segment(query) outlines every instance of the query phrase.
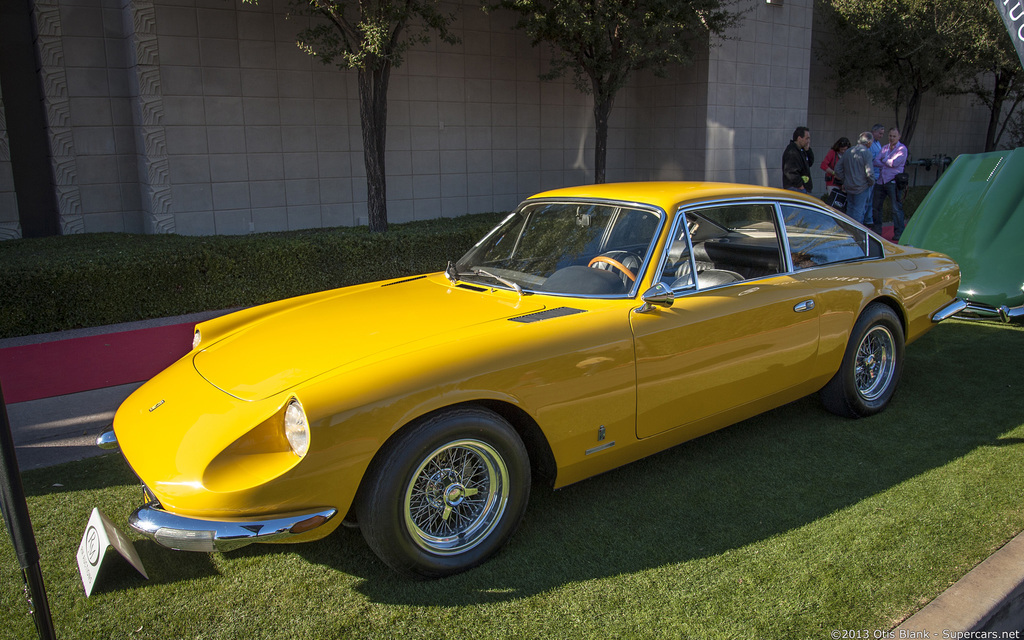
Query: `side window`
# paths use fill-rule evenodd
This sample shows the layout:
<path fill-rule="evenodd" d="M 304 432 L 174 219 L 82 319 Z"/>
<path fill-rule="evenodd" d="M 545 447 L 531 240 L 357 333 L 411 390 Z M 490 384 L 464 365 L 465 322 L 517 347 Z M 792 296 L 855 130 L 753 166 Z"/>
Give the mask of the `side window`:
<path fill-rule="evenodd" d="M 792 205 L 783 205 L 782 210 L 784 223 L 795 270 L 865 258 L 867 254 L 866 232 L 847 222 L 821 211 Z"/>
<path fill-rule="evenodd" d="M 674 290 L 691 289 L 695 287 L 689 245 L 687 239 L 687 225 L 680 221 L 668 246 L 668 254 L 665 260 L 660 277 L 660 281 L 669 286 Z"/>
<path fill-rule="evenodd" d="M 685 212 L 685 224 L 678 222 L 668 249 L 660 279 L 674 290 L 703 289 L 779 274 L 784 270 L 780 238 L 774 205 L 766 203 L 744 203 L 693 209 Z"/>
<path fill-rule="evenodd" d="M 738 281 L 772 276 L 784 271 L 785 262 L 782 258 L 780 236 L 776 218 L 774 205 L 763 203 L 744 203 L 692 210 L 688 212 L 692 249 L 698 287 L 702 289 Z"/>

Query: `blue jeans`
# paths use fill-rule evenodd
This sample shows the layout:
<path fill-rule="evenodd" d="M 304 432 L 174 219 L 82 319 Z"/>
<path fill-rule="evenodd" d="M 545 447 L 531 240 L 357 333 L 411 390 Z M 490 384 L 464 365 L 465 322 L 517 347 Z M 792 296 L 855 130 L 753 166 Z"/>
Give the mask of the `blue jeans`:
<path fill-rule="evenodd" d="M 869 214 L 870 209 L 872 189 L 869 188 L 859 193 L 847 193 L 847 203 L 846 212 L 849 217 L 862 224 L 866 224 L 865 217 Z"/>
<path fill-rule="evenodd" d="M 894 225 L 893 234 L 893 242 L 898 241 L 904 231 L 905 227 L 904 211 L 902 205 L 897 196 L 895 180 L 891 180 L 883 184 L 876 184 L 874 188 L 873 199 L 873 212 L 875 224 L 880 226 L 882 218 L 882 210 L 884 203 L 887 198 L 891 198 L 891 202 L 893 211 L 893 221 Z"/>

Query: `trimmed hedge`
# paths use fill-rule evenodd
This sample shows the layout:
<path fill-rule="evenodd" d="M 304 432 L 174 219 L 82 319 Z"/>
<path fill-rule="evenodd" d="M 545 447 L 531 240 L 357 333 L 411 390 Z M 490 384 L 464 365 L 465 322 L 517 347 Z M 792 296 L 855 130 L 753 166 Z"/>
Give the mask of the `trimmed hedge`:
<path fill-rule="evenodd" d="M 491 213 L 391 225 L 387 234 L 371 234 L 365 226 L 248 235 L 195 237 L 171 235 L 87 234 L 0 242 L 0 338 L 28 335 L 257 304 L 332 288 L 443 269 L 447 261 L 459 258 L 505 215 Z M 907 215 L 912 214 L 928 191 L 928 187 L 913 187 L 904 202 Z M 882 218 L 891 221 L 891 206 L 887 201 Z"/>
<path fill-rule="evenodd" d="M 364 226 L 236 236 L 191 237 L 174 235 L 89 234 L 0 242 L 0 337 L 11 337 L 258 304 L 316 291 L 443 269 L 448 260 L 456 260 L 500 220 L 503 214 L 493 213 L 392 225 L 386 234 L 372 234 Z"/>

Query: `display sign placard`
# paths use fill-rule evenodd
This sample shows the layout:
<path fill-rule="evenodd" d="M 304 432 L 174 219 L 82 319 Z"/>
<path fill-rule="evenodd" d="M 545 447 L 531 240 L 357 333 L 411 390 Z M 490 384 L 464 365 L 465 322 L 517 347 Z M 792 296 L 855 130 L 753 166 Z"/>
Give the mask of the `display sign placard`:
<path fill-rule="evenodd" d="M 148 576 L 138 555 L 131 541 L 115 527 L 98 508 L 94 508 L 88 523 L 77 553 L 77 561 L 82 581 L 87 597 L 90 596 L 109 550 L 113 548 L 148 580 Z"/>

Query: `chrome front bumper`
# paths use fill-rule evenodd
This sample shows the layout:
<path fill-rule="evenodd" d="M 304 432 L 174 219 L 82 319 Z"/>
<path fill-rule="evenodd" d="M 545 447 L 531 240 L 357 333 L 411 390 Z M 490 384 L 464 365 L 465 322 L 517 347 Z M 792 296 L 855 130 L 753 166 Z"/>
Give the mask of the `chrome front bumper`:
<path fill-rule="evenodd" d="M 1024 306 L 1010 308 L 1006 306 L 995 307 L 958 299 L 955 300 L 932 315 L 932 321 L 937 323 L 952 317 L 971 319 L 997 319 L 1003 322 L 1010 322 L 1024 319 Z"/>
<path fill-rule="evenodd" d="M 332 508 L 276 515 L 255 519 L 214 520 L 182 516 L 165 511 L 156 503 L 150 503 L 136 510 L 129 518 L 129 526 L 161 545 L 170 549 L 201 552 L 228 551 L 258 542 L 278 542 L 307 532 L 325 524 L 337 515 L 337 510 Z"/>
<path fill-rule="evenodd" d="M 332 508 L 273 515 L 255 519 L 239 518 L 227 520 L 216 520 L 176 515 L 163 509 L 145 486 L 146 498 L 155 500 L 136 510 L 129 518 L 129 526 L 163 546 L 171 549 L 202 552 L 229 551 L 259 542 L 278 542 L 310 531 L 325 524 L 337 515 L 337 510 Z M 97 439 L 97 446 L 104 449 L 114 449 L 118 447 L 116 437 L 112 429 L 107 429 Z"/>

